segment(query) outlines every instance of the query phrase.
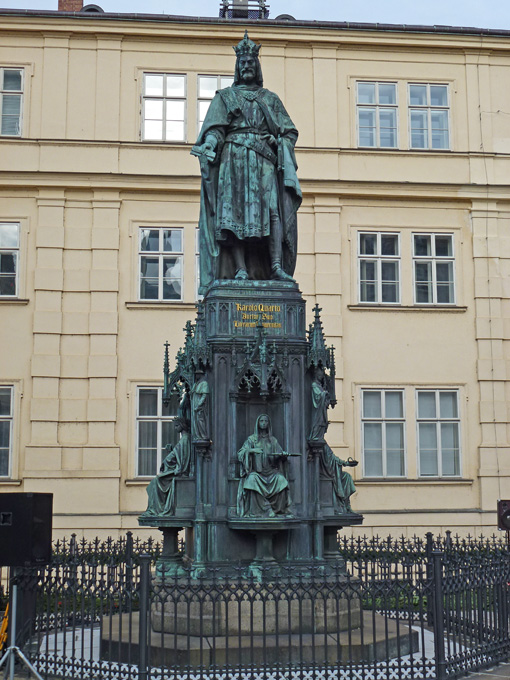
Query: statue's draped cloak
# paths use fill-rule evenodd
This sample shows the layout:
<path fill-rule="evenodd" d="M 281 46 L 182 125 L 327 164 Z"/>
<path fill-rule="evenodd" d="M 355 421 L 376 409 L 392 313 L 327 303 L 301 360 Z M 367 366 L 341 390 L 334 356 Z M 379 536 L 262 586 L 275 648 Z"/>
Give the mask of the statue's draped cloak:
<path fill-rule="evenodd" d="M 278 96 L 264 88 L 246 89 L 241 86 L 233 86 L 217 92 L 210 105 L 196 145 L 202 145 L 209 134 L 217 138 L 216 158 L 212 164 L 202 165 L 202 184 L 200 218 L 200 291 L 203 295 L 215 279 L 234 277 L 233 263 L 221 252 L 220 244 L 228 240 L 230 233 L 242 240 L 254 239 L 254 250 L 258 248 L 257 241 L 270 235 L 270 215 L 278 211 L 283 225 L 283 249 L 282 266 L 285 272 L 292 275 L 295 269 L 297 250 L 297 212 L 302 196 L 296 173 L 297 166 L 293 148 L 299 135 Z M 278 144 L 269 141 L 269 135 L 279 141 L 281 170 L 277 172 Z M 269 278 L 271 272 L 263 271 L 258 275 L 263 279 Z"/>
<path fill-rule="evenodd" d="M 209 387 L 207 379 L 203 378 L 193 386 L 191 399 L 192 419 L 192 429 L 194 438 L 200 440 L 207 440 L 209 436 Z"/>
<path fill-rule="evenodd" d="M 333 482 L 333 486 L 335 494 L 340 503 L 344 512 L 349 504 L 349 498 L 356 490 L 352 476 L 342 469 L 349 464 L 335 455 L 329 446 L 325 444 L 322 451 L 320 460 L 323 471 Z"/>
<path fill-rule="evenodd" d="M 329 394 L 316 379 L 312 383 L 312 403 L 313 407 L 311 428 L 310 432 L 309 439 L 314 440 L 322 440 L 327 429 L 328 423 L 327 409 L 329 404 Z"/>
<path fill-rule="evenodd" d="M 259 427 L 260 415 L 256 423 L 254 434 L 248 437 L 237 455 L 241 465 L 241 477 L 238 493 L 238 515 L 243 516 L 267 516 L 271 514 L 286 514 L 290 507 L 291 501 L 288 481 L 283 473 L 284 463 L 281 456 L 283 450 L 269 429 L 267 437 L 260 436 Z"/>
<path fill-rule="evenodd" d="M 175 511 L 175 478 L 178 476 L 183 476 L 189 473 L 191 457 L 191 445 L 189 433 L 183 432 L 180 439 L 176 445 L 165 458 L 162 464 L 162 468 L 159 474 L 153 478 L 147 487 L 148 501 L 148 506 L 144 516 L 164 516 L 173 515 Z"/>

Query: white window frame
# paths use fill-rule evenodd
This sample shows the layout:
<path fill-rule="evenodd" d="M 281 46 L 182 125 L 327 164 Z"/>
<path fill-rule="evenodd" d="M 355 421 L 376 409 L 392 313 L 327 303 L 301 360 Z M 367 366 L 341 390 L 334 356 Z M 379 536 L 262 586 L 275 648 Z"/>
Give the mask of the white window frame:
<path fill-rule="evenodd" d="M 140 302 L 151 303 L 169 303 L 182 302 L 184 299 L 184 231 L 183 227 L 157 226 L 150 225 L 141 225 L 137 228 L 138 250 L 137 264 L 138 268 L 138 275 L 137 298 Z M 180 260 L 180 271 L 181 293 L 179 298 L 163 298 L 164 282 L 164 271 L 163 269 L 165 257 L 169 258 L 172 257 Z M 142 275 L 142 257 L 154 258 L 158 258 L 158 298 L 144 298 L 141 293 Z M 164 231 L 173 231 L 180 232 L 181 246 L 181 251 L 164 251 L 162 245 Z M 158 251 L 154 251 L 142 250 L 142 236 L 144 230 L 158 231 L 159 235 L 159 247 Z"/>
<path fill-rule="evenodd" d="M 450 93 L 450 87 L 448 83 L 442 82 L 435 83 L 417 82 L 408 82 L 407 86 L 408 100 L 408 124 L 409 146 L 409 150 L 422 151 L 430 150 L 435 151 L 446 151 L 451 150 L 451 116 Z M 431 112 L 436 111 L 447 111 L 447 123 L 448 145 L 444 147 L 433 147 L 432 142 Z M 421 110 L 427 112 L 427 147 L 412 146 L 412 134 L 411 115 L 413 110 Z M 431 86 L 445 87 L 447 94 L 447 106 L 431 105 L 430 90 Z M 427 105 L 411 105 L 411 86 L 426 86 L 427 90 Z"/>
<path fill-rule="evenodd" d="M 358 298 L 359 304 L 366 305 L 400 305 L 402 296 L 401 263 L 401 236 L 400 232 L 390 231 L 372 231 L 361 229 L 357 233 L 358 273 Z M 398 279 L 397 282 L 397 300 L 387 302 L 382 300 L 382 262 L 396 262 Z M 376 285 L 377 299 L 373 301 L 362 300 L 362 288 L 361 265 L 362 261 L 370 261 L 375 262 L 376 268 Z M 381 236 L 397 236 L 398 251 L 397 255 L 381 255 Z M 377 242 L 377 253 L 374 255 L 361 254 L 361 237 L 364 235 L 376 236 Z"/>
<path fill-rule="evenodd" d="M 407 478 L 407 449 L 406 426 L 406 390 L 401 387 L 385 387 L 384 388 L 366 387 L 362 387 L 360 393 L 361 433 L 361 442 L 363 465 L 363 478 L 368 479 L 403 479 Z M 368 475 L 365 454 L 365 424 L 370 423 L 381 423 L 382 461 L 382 468 L 383 472 L 382 476 Z M 386 425 L 389 423 L 401 423 L 403 436 L 403 475 L 388 475 L 387 470 L 387 448 Z M 377 392 L 381 394 L 381 418 L 369 417 L 365 417 L 364 408 L 364 394 L 370 392 Z M 402 400 L 402 416 L 398 418 L 386 417 L 386 392 L 400 393 Z"/>
<path fill-rule="evenodd" d="M 203 78 L 216 79 L 216 87 L 215 91 L 230 86 L 234 80 L 234 76 L 209 74 L 197 74 L 197 134 L 201 133 L 200 132 L 203 121 L 200 114 L 201 107 L 201 103 L 211 102 L 214 96 L 200 96 L 200 79 Z"/>
<path fill-rule="evenodd" d="M 5 277 L 13 275 L 11 273 L 2 273 L 1 258 L 0 256 L 0 300 L 5 299 L 15 299 L 19 297 L 19 277 L 20 255 L 21 223 L 14 221 L 0 221 L 0 232 L 3 226 L 15 226 L 17 229 L 17 247 L 12 247 L 2 246 L 2 238 L 0 234 L 0 255 L 12 255 L 14 260 L 15 272 L 15 290 L 14 294 L 2 294 L 1 280 Z"/>
<path fill-rule="evenodd" d="M 357 147 L 369 149 L 375 148 L 388 149 L 399 149 L 399 118 L 398 81 L 393 81 L 356 80 L 356 114 L 357 136 Z M 376 110 L 375 120 L 376 126 L 376 141 L 375 145 L 367 145 L 361 144 L 360 133 L 359 112 L 366 108 L 371 108 Z M 385 146 L 381 144 L 380 133 L 381 128 L 380 121 L 380 112 L 384 109 L 391 109 L 395 111 L 395 145 L 391 146 Z M 376 99 L 376 103 L 371 104 L 359 102 L 359 84 L 371 84 L 375 85 Z M 395 85 L 395 104 L 379 104 L 379 85 Z"/>
<path fill-rule="evenodd" d="M 141 138 L 143 142 L 183 143 L 187 142 L 187 74 L 150 71 L 144 71 L 142 75 L 141 116 Z M 167 138 L 165 120 L 166 122 L 166 110 L 167 102 L 173 102 L 175 101 L 183 102 L 183 133 L 182 138 Z M 145 116 L 146 103 L 152 101 L 163 101 L 162 136 L 157 138 L 146 136 L 145 131 L 146 114 Z M 159 76 L 163 77 L 163 95 L 146 95 L 146 80 L 147 76 Z M 183 90 L 184 94 L 181 96 L 168 96 L 166 90 L 167 84 L 166 77 L 177 77 L 183 79 Z"/>
<path fill-rule="evenodd" d="M 135 473 L 136 477 L 150 478 L 155 476 L 159 471 L 164 456 L 162 436 L 162 426 L 163 422 L 173 422 L 178 415 L 177 413 L 171 416 L 167 416 L 163 415 L 163 404 L 162 400 L 163 386 L 145 384 L 136 386 L 136 415 L 135 438 Z M 140 473 L 140 450 L 139 439 L 139 428 L 141 422 L 156 422 L 156 436 L 157 458 L 156 469 L 152 472 L 145 474 Z M 145 390 L 157 391 L 157 413 L 149 415 L 140 415 L 140 393 Z"/>
<path fill-rule="evenodd" d="M 14 386 L 7 384 L 0 384 L 0 390 L 8 390 L 10 393 L 10 409 L 8 414 L 2 415 L 0 412 L 0 422 L 7 422 L 9 425 L 9 443 L 7 448 L 8 454 L 7 474 L 2 474 L 0 469 L 0 481 L 3 479 L 8 479 L 12 477 L 13 455 L 13 444 L 14 422 L 14 412 L 15 408 L 14 399 Z"/>
<path fill-rule="evenodd" d="M 0 136 L 10 138 L 22 136 L 23 124 L 24 94 L 25 77 L 24 76 L 24 68 L 3 66 L 5 67 L 0 67 Z M 2 132 L 3 111 L 4 105 L 4 98 L 10 95 L 20 95 L 20 109 L 18 121 L 18 132 L 13 134 Z M 4 75 L 5 71 L 18 71 L 21 76 L 21 90 L 4 90 Z"/>
<path fill-rule="evenodd" d="M 455 246 L 455 241 L 454 234 L 450 232 L 443 233 L 439 232 L 421 232 L 412 232 L 411 239 L 413 290 L 413 299 L 415 305 L 424 306 L 456 306 L 456 287 Z M 452 266 L 452 273 L 453 299 L 449 302 L 438 302 L 437 287 L 437 263 L 451 262 Z M 432 290 L 432 300 L 429 302 L 418 302 L 417 295 L 416 263 L 431 263 L 431 268 L 432 278 L 431 282 Z M 417 256 L 415 253 L 415 236 L 423 236 L 431 238 L 431 256 Z M 436 236 L 443 237 L 449 237 L 451 241 L 451 248 L 452 254 L 448 256 L 440 256 L 436 255 Z"/>
<path fill-rule="evenodd" d="M 418 476 L 423 479 L 430 479 L 449 478 L 458 479 L 462 477 L 462 437 L 461 424 L 460 401 L 460 392 L 459 388 L 415 388 L 416 439 L 417 461 Z M 435 423 L 436 427 L 437 461 L 437 475 L 424 474 L 421 470 L 422 466 L 419 427 L 421 423 Z M 441 423 L 453 423 L 457 424 L 458 430 L 458 474 L 454 474 L 448 475 L 443 473 L 443 462 L 441 428 Z M 423 418 L 419 416 L 419 406 L 418 402 L 419 394 L 423 392 L 435 393 L 436 411 L 436 418 Z M 441 418 L 440 409 L 440 393 L 455 393 L 457 401 L 457 418 Z"/>

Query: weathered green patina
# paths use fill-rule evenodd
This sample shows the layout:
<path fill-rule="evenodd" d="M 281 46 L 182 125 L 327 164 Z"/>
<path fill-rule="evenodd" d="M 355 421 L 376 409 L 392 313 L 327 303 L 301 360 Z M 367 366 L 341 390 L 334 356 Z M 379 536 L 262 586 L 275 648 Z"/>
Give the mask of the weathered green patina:
<path fill-rule="evenodd" d="M 217 92 L 210 105 L 197 142 L 192 152 L 200 158 L 202 181 L 200 220 L 200 292 L 204 294 L 217 279 L 293 280 L 297 251 L 297 210 L 301 202 L 301 192 L 296 172 L 294 149 L 298 133 L 278 96 L 262 87 L 262 75 L 258 54 L 260 48 L 246 35 L 236 48 L 237 57 L 234 85 Z"/>

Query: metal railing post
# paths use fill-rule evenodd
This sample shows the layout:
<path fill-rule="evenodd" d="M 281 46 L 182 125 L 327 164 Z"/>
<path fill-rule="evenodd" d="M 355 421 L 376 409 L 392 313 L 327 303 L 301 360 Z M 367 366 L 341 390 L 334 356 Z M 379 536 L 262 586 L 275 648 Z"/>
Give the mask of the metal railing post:
<path fill-rule="evenodd" d="M 151 556 L 146 554 L 140 556 L 140 602 L 139 637 L 139 653 L 138 674 L 139 680 L 147 680 L 148 676 L 148 623 L 150 603 L 150 568 Z"/>
<path fill-rule="evenodd" d="M 446 662 L 445 651 L 444 624 L 443 581 L 442 564 L 443 552 L 434 550 L 432 553 L 433 567 L 431 586 L 433 602 L 433 626 L 436 672 L 436 676 L 437 680 L 446 680 Z"/>

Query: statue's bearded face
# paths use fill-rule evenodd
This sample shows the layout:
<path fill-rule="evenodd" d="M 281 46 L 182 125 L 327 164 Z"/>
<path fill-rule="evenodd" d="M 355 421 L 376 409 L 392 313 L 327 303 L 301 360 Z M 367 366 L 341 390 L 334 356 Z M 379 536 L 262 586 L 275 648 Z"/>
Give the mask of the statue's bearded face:
<path fill-rule="evenodd" d="M 242 83 L 249 85 L 255 82 L 257 73 L 257 65 L 255 57 L 248 55 L 242 55 L 239 60 L 239 72 Z"/>

